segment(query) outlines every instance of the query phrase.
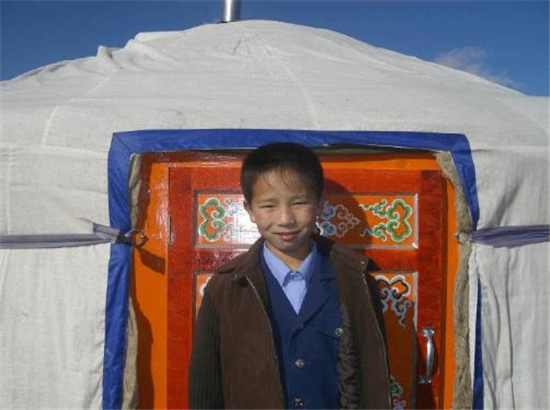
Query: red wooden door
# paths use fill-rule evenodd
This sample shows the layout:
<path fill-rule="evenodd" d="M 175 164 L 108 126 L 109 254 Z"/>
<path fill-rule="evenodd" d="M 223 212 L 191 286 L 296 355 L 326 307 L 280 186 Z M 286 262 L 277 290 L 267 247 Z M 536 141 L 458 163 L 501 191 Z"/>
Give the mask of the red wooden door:
<path fill-rule="evenodd" d="M 363 253 L 373 260 L 375 268 L 371 273 L 377 281 L 385 313 L 392 380 L 392 397 L 395 408 L 440 408 L 438 360 L 435 355 L 431 380 L 426 379 L 426 357 L 430 328 L 434 333 L 432 351 L 437 351 L 443 336 L 442 289 L 443 281 L 442 259 L 444 197 L 443 180 L 439 172 L 434 170 L 356 170 L 340 157 L 322 157 L 326 180 L 326 199 L 319 225 L 322 233 Z M 236 163 L 209 155 L 203 163 L 182 167 L 173 166 L 169 170 L 169 210 L 171 221 L 170 245 L 168 255 L 168 336 L 167 403 L 169 408 L 185 408 L 187 404 L 187 369 L 191 348 L 193 321 L 202 298 L 202 290 L 216 268 L 231 258 L 245 251 L 259 236 L 244 209 L 239 184 L 239 169 Z"/>

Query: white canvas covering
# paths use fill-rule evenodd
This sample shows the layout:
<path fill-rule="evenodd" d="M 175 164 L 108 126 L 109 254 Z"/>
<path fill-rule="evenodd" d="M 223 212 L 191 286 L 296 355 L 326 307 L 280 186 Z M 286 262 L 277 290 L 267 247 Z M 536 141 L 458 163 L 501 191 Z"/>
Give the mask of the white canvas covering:
<path fill-rule="evenodd" d="M 484 395 L 485 408 L 506 409 L 520 408 L 539 409 L 548 408 L 548 374 L 549 370 L 548 317 L 548 299 L 549 295 L 547 277 L 550 270 L 547 257 L 541 258 L 540 255 L 548 255 L 550 250 L 548 242 L 514 249 L 496 248 L 481 245 L 474 248 L 470 265 L 470 278 L 477 277 L 481 278 L 482 320 L 483 335 L 482 339 L 484 368 L 483 372 L 485 384 Z M 536 284 L 531 282 L 538 279 Z"/>
<path fill-rule="evenodd" d="M 57 63 L 31 72 L 1 84 L 1 234 L 58 233 L 88 233 L 91 227 L 80 218 L 108 225 L 107 154 L 113 132 L 139 129 L 194 128 L 264 128 L 279 129 L 421 131 L 463 133 L 471 141 L 481 213 L 478 228 L 548 224 L 548 98 L 530 97 L 468 74 L 366 44 L 333 32 L 276 22 L 247 21 L 222 25 L 208 25 L 181 32 L 141 33 L 120 50 L 100 47 L 95 57 Z M 1 250 L 1 352 L 0 407 L 98 407 L 101 402 L 101 365 L 103 328 L 108 253 L 109 245 L 83 249 L 27 251 Z M 508 250 L 475 245 L 470 264 L 471 279 L 482 279 L 486 407 L 548 407 L 548 373 L 538 369 L 549 369 L 548 350 L 532 348 L 548 344 L 548 245 L 535 245 Z M 90 337 L 75 341 L 82 313 L 69 302 L 44 303 L 42 298 L 28 298 L 33 326 L 25 326 L 21 320 L 22 308 L 16 295 L 43 292 L 58 277 L 69 278 L 76 300 L 94 303 L 85 318 Z M 72 369 L 57 358 L 72 354 L 70 348 L 89 352 L 79 369 L 90 374 L 87 383 L 77 383 Z M 41 344 L 45 322 L 52 326 L 48 348 L 29 345 L 30 341 Z M 27 354 L 28 349 L 33 349 L 33 361 L 18 361 Z M 512 313 L 505 316 L 500 308 L 505 305 Z"/>
<path fill-rule="evenodd" d="M 108 244 L 74 248 L 4 251 L 0 252 L 0 260 L 2 268 L 0 301 L 1 323 L 0 341 L 1 345 L 0 404 L 2 409 L 19 408 L 31 409 L 40 408 L 101 408 L 101 401 L 104 337 L 106 273 L 108 266 Z"/>

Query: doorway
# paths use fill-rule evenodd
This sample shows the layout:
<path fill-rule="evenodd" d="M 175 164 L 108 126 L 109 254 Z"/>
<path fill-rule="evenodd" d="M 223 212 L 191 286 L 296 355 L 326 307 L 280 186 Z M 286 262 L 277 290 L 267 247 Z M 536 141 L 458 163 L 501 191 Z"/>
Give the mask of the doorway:
<path fill-rule="evenodd" d="M 450 237 L 449 226 L 453 226 L 452 188 L 441 173 L 433 156 L 428 153 L 359 153 L 350 150 L 343 152 L 319 152 L 326 176 L 326 200 L 319 226 L 323 234 L 366 255 L 373 261 L 371 274 L 377 282 L 385 314 L 392 379 L 392 399 L 395 408 L 446 408 L 451 399 L 453 362 L 452 353 L 452 316 L 448 302 L 452 296 L 452 278 L 456 264 L 456 248 Z M 147 243 L 136 251 L 133 289 L 140 333 L 139 352 L 140 408 L 187 408 L 187 366 L 191 348 L 194 318 L 201 302 L 202 289 L 218 267 L 228 260 L 245 251 L 258 235 L 243 209 L 239 183 L 240 162 L 244 154 L 236 152 L 186 152 L 174 154 L 152 154 L 143 156 L 141 174 L 143 184 L 139 225 L 148 237 Z"/>

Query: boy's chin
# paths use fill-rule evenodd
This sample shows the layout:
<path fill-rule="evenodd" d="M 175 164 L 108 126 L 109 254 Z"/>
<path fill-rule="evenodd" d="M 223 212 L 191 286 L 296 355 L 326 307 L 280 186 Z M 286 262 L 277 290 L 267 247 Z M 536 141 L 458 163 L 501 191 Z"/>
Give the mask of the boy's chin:
<path fill-rule="evenodd" d="M 285 241 L 278 241 L 281 243 L 274 243 L 271 241 L 266 240 L 268 244 L 268 246 L 274 253 L 278 253 L 287 257 L 294 258 L 299 258 L 309 253 L 310 249 L 309 245 L 309 241 L 300 244 L 284 242 Z"/>

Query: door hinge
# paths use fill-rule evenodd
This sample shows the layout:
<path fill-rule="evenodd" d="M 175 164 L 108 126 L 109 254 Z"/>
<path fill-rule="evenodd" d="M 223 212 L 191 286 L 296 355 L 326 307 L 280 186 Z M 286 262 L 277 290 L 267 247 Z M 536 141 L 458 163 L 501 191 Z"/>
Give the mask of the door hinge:
<path fill-rule="evenodd" d="M 167 225 L 168 235 L 168 245 L 172 245 L 173 243 L 173 237 L 172 222 L 172 218 L 169 214 L 168 219 Z"/>

